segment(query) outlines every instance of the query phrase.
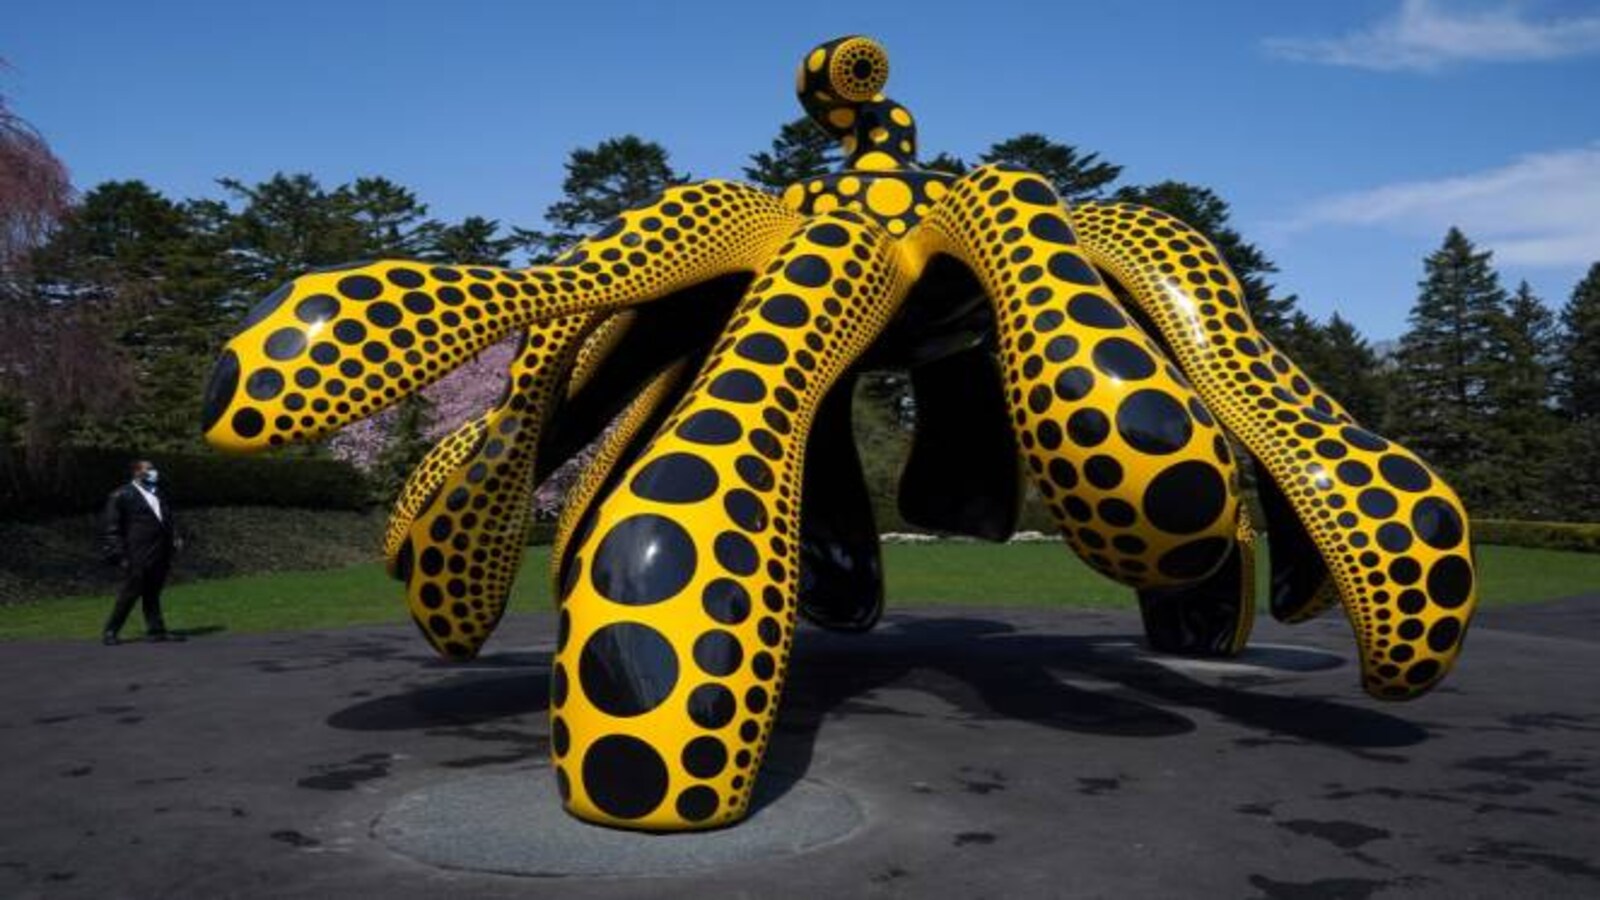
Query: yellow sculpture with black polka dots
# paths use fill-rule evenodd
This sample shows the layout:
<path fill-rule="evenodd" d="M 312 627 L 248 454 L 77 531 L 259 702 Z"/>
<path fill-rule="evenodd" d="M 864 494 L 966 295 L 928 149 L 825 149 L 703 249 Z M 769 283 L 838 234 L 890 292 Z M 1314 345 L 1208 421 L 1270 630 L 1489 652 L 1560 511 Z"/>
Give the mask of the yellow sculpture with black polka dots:
<path fill-rule="evenodd" d="M 1255 533 L 1270 534 L 1271 612 L 1294 622 L 1341 602 L 1356 632 L 1364 687 L 1378 698 L 1412 698 L 1435 686 L 1455 661 L 1477 596 L 1467 517 L 1451 488 L 1409 451 L 1359 425 L 1252 325 L 1239 284 L 1207 237 L 1160 211 L 1121 203 L 1067 206 L 1037 174 L 991 165 L 960 178 L 918 168 L 912 115 L 882 94 L 889 62 L 876 42 L 855 35 L 821 44 L 801 61 L 797 88 L 805 110 L 845 148 L 844 170 L 791 185 L 780 197 L 722 180 L 678 186 L 616 220 L 550 264 L 514 269 L 383 261 L 304 275 L 265 298 L 225 350 L 206 391 L 204 433 L 217 448 L 246 452 L 320 437 L 421 389 L 509 332 L 524 333 L 504 400 L 448 437 L 424 461 L 399 498 L 385 547 L 420 630 L 443 656 L 471 659 L 499 620 L 525 544 L 533 485 L 585 446 L 600 442 L 561 516 L 554 562 L 560 616 L 550 698 L 553 769 L 568 810 L 593 823 L 652 830 L 702 829 L 735 822 L 747 813 L 778 706 L 799 616 L 831 629 L 862 630 L 877 620 L 883 597 L 876 531 L 849 431 L 849 389 L 863 369 L 908 369 L 916 391 L 917 435 L 899 493 L 906 518 L 935 529 L 1003 540 L 1015 528 L 1022 483 L 1032 484 L 1057 519 L 1065 542 L 1100 573 L 1137 589 L 1149 641 L 1158 650 L 1226 656 L 1243 648 L 1254 616 Z M 1240 497 L 1239 466 L 1256 464 L 1266 522 L 1251 523 Z"/>

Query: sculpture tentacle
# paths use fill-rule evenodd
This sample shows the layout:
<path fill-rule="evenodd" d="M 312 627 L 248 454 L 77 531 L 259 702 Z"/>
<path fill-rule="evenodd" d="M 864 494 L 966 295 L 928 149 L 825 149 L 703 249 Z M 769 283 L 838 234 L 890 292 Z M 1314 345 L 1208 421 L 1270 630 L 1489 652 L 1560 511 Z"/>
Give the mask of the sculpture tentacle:
<path fill-rule="evenodd" d="M 559 784 L 568 809 L 584 819 L 609 825 L 666 830 L 705 829 L 737 820 L 747 812 L 754 779 L 771 733 L 796 619 L 802 480 L 806 438 L 816 408 L 840 374 L 879 334 L 904 296 L 907 282 L 898 250 L 880 228 L 851 213 L 816 217 L 794 233 L 749 291 L 688 394 L 595 510 L 592 528 L 572 553 L 552 685 L 552 742 Z"/>
<path fill-rule="evenodd" d="M 429 384 L 513 330 L 580 313 L 607 312 L 656 299 L 721 276 L 759 269 L 800 218 L 767 193 L 729 182 L 709 181 L 666 190 L 658 201 L 624 214 L 551 264 L 518 269 L 429 265 L 421 262 L 381 261 L 301 276 L 268 296 L 250 313 L 244 329 L 229 342 L 207 385 L 203 414 L 206 440 L 220 449 L 244 453 L 291 441 L 312 440 L 382 409 Z"/>
<path fill-rule="evenodd" d="M 522 561 L 533 516 L 532 499 L 539 435 L 552 406 L 551 399 L 565 388 L 572 364 L 585 338 L 600 321 L 600 316 L 571 316 L 528 330 L 511 370 L 506 399 L 484 416 L 480 440 L 444 479 L 409 524 L 397 554 L 396 573 L 405 583 L 410 613 L 431 644 L 449 659 L 473 658 L 499 622 Z"/>
<path fill-rule="evenodd" d="M 518 385 L 525 376 L 539 382 L 551 376 L 540 368 L 545 340 L 565 333 L 571 323 L 559 319 L 530 327 L 528 335 L 544 335 L 529 353 L 527 335 L 518 344 L 522 352 L 513 358 L 507 374 L 508 384 L 494 407 L 465 422 L 436 443 L 411 472 L 396 499 L 389 518 L 384 541 L 384 552 L 391 576 L 396 575 L 397 554 L 418 512 L 433 498 L 451 473 L 464 467 L 481 444 L 487 427 L 499 409 L 504 409 L 515 393 L 522 393 L 525 403 L 538 403 L 539 407 L 526 411 L 541 421 L 550 413 L 546 407 L 552 399 L 543 384 Z M 568 392 L 575 390 L 579 382 L 596 363 L 596 343 L 613 339 L 618 327 L 614 323 L 625 314 L 605 318 L 583 343 L 568 379 Z M 513 442 L 523 439 L 529 432 L 519 431 L 506 438 Z"/>
<path fill-rule="evenodd" d="M 1408 698 L 1427 691 L 1443 677 L 1457 657 L 1477 596 L 1465 509 L 1452 489 L 1407 449 L 1360 427 L 1261 335 L 1243 305 L 1243 290 L 1210 241 L 1187 225 L 1159 211 L 1128 204 L 1077 207 L 1071 214 L 1091 259 L 1127 287 L 1162 334 L 1212 410 L 1245 445 L 1280 488 L 1328 566 L 1358 639 L 1366 691 L 1380 698 Z"/>
<path fill-rule="evenodd" d="M 954 183 L 949 194 L 908 240 L 928 251 L 951 254 L 969 264 L 993 302 L 1016 435 L 1032 477 L 1073 549 L 1103 574 L 1139 588 L 1192 584 L 1214 572 L 1232 553 L 1239 502 L 1235 464 L 1223 434 L 1189 386 L 1144 332 L 1125 314 L 1078 249 L 1059 197 L 1042 179 L 1024 172 L 987 166 Z"/>
<path fill-rule="evenodd" d="M 562 563 L 580 525 L 631 446 L 640 438 L 678 388 L 686 373 L 687 364 L 682 361 L 670 365 L 654 376 L 611 424 L 603 436 L 593 458 L 566 493 L 551 548 L 552 576 L 556 582 L 558 596 L 566 568 Z"/>

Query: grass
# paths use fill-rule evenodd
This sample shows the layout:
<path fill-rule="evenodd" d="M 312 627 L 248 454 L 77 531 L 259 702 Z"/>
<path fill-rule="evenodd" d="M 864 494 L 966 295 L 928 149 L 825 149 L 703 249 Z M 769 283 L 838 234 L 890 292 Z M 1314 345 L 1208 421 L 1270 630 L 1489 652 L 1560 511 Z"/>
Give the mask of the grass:
<path fill-rule="evenodd" d="M 1133 608 L 1133 593 L 1096 575 L 1058 544 L 946 544 L 889 545 L 884 548 L 889 604 L 958 604 L 978 606 L 1017 606 Z M 319 571 L 261 574 L 176 585 L 167 590 L 164 605 L 173 628 L 256 632 L 404 622 L 407 618 L 397 584 L 388 579 L 379 564 L 371 563 Z M 1493 606 L 1545 600 L 1600 590 L 1600 555 L 1494 546 L 1479 547 L 1482 604 Z M 0 639 L 95 637 L 111 604 L 106 594 L 65 597 L 0 607 Z M 547 547 L 530 548 L 510 606 L 513 612 L 550 608 Z M 130 621 L 130 633 L 142 626 L 137 611 Z"/>

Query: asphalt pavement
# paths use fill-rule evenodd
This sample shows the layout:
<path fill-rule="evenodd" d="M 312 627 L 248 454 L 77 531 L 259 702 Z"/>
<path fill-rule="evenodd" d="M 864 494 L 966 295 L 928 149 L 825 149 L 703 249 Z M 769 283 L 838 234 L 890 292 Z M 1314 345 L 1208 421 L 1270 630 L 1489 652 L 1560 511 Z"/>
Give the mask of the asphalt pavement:
<path fill-rule="evenodd" d="M 1319 898 L 1600 896 L 1600 596 L 1482 612 L 1451 680 L 1413 704 L 1379 703 L 1360 693 L 1348 628 L 1337 616 L 1292 629 L 1263 620 L 1245 657 L 1224 663 L 1165 658 L 1143 650 L 1133 613 L 941 608 L 898 610 L 864 637 L 802 630 L 766 775 L 769 797 L 746 835 L 663 840 L 587 829 L 564 819 L 548 789 L 546 699 L 554 629 L 549 615 L 512 616 L 478 662 L 462 666 L 436 661 L 409 626 L 230 636 L 222 623 L 188 622 L 197 633 L 185 644 L 38 642 L 0 644 L 0 897 L 648 896 L 785 897 L 1160 897 Z M 520 846 L 573 864 L 516 866 Z"/>

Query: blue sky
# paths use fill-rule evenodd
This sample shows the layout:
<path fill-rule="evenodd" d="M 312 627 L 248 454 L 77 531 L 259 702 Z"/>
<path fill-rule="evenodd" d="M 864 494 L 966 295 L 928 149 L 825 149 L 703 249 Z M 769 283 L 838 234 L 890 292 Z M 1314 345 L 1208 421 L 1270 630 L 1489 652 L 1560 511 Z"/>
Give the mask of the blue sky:
<path fill-rule="evenodd" d="M 665 144 L 678 167 L 699 176 L 737 176 L 748 153 L 765 147 L 779 124 L 799 113 L 792 95 L 792 67 L 819 40 L 847 33 L 871 33 L 890 49 L 890 93 L 917 113 L 924 153 L 975 155 L 995 139 L 1037 130 L 1124 164 L 1129 182 L 1177 178 L 1212 186 L 1233 204 L 1238 225 L 1282 266 L 1278 282 L 1318 317 L 1337 309 L 1376 339 L 1401 332 L 1425 255 L 1454 223 L 1495 254 L 1508 285 L 1523 277 L 1557 307 L 1600 249 L 1600 3 L 1550 0 L 1342 0 L 1325 2 L 939 3 L 807 2 L 785 6 L 747 2 L 298 2 L 17 2 L 0 21 L 0 92 L 49 139 L 82 188 L 107 179 L 140 178 L 175 197 L 216 195 L 215 177 L 259 179 L 278 171 L 310 171 L 330 184 L 373 173 L 411 186 L 444 219 L 478 214 L 531 226 L 558 191 L 569 150 L 629 131 Z"/>

